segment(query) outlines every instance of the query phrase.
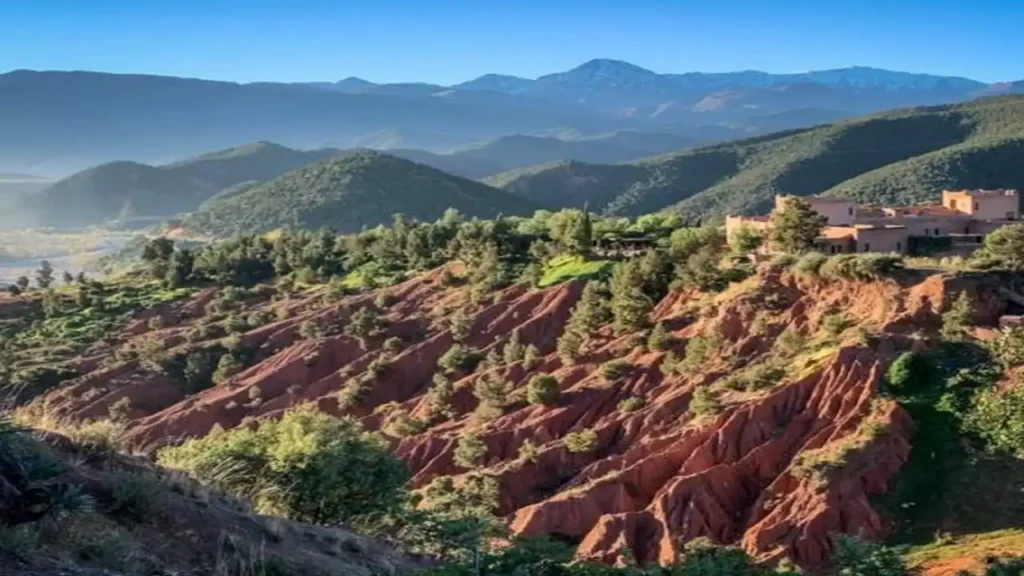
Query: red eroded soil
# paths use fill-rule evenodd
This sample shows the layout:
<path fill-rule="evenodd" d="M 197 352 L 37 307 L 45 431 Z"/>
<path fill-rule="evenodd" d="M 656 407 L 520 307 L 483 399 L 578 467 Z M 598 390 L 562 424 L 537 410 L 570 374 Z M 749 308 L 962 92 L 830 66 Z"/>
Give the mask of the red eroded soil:
<path fill-rule="evenodd" d="M 631 336 L 616 338 L 606 330 L 590 339 L 583 359 L 566 367 L 553 352 L 583 286 L 576 281 L 537 291 L 515 286 L 478 305 L 471 305 L 468 288 L 444 287 L 439 270 L 388 288 L 397 301 L 384 312 L 387 333 L 365 343 L 340 335 L 306 341 L 298 336 L 298 324 L 311 317 L 338 327 L 373 295 L 350 297 L 343 306 L 313 298 L 289 300 L 294 315 L 246 333 L 246 344 L 258 349 L 259 362 L 220 385 L 188 398 L 167 379 L 131 368 L 95 369 L 47 399 L 56 410 L 79 417 L 96 417 L 121 396 L 132 399 L 131 439 L 139 446 L 154 447 L 180 438 L 206 434 L 214 425 L 237 426 L 247 417 L 268 417 L 298 403 L 315 402 L 325 411 L 351 413 L 376 430 L 384 418 L 374 408 L 394 401 L 416 418 L 430 415 L 425 396 L 439 359 L 453 344 L 448 321 L 457 308 L 471 315 L 473 325 L 465 344 L 485 352 L 502 347 L 514 329 L 543 356 L 530 372 L 520 362 L 490 368 L 515 386 L 514 400 L 497 419 L 481 424 L 472 414 L 478 402 L 471 390 L 480 373 L 464 375 L 455 382 L 454 418 L 434 423 L 421 433 L 394 439 L 394 451 L 412 469 L 414 487 L 422 487 L 438 476 L 466 474 L 452 460 L 459 439 L 472 429 L 488 447 L 483 467 L 501 483 L 500 511 L 517 534 L 558 534 L 579 543 L 580 558 L 613 562 L 624 546 L 644 563 L 670 562 L 686 542 L 701 536 L 723 544 L 737 544 L 762 560 L 790 557 L 806 566 L 820 566 L 831 553 L 830 534 L 840 531 L 877 539 L 887 526 L 868 500 L 886 491 L 908 456 L 912 421 L 903 410 L 877 393 L 888 361 L 939 326 L 939 313 L 955 288 L 939 275 L 906 282 L 823 282 L 767 273 L 716 296 L 671 292 L 652 314 L 678 338 L 671 352 L 683 358 L 689 338 L 713 335 L 722 337 L 713 354 L 695 367 L 666 377 L 659 368 L 668 352 L 647 351 Z M 785 361 L 787 372 L 775 385 L 754 392 L 725 386 L 727 375 L 780 355 L 773 342 L 785 329 L 803 335 L 808 344 Z M 335 396 L 349 378 L 363 374 L 389 335 L 404 339 L 392 363 L 358 405 L 341 411 Z M 529 405 L 523 394 L 531 375 L 549 372 L 559 379 L 561 396 L 555 406 Z M 870 334 L 858 336 L 856 327 L 828 342 L 819 328 L 825 316 L 841 313 Z M 594 450 L 570 453 L 561 440 L 568 432 L 591 428 L 598 437 Z M 709 387 L 722 409 L 697 417 L 689 411 L 695 389 Z M 980 320 L 991 321 L 1000 313 L 998 300 L 977 289 Z M 632 364 L 625 375 L 608 382 L 598 367 L 615 358 Z M 527 439 L 540 449 L 531 461 L 518 456 Z M 620 401 L 640 397 L 644 405 L 633 411 L 619 410 Z M 808 462 L 828 461 L 823 472 L 808 473 Z M 181 327 L 161 330 L 170 339 Z"/>

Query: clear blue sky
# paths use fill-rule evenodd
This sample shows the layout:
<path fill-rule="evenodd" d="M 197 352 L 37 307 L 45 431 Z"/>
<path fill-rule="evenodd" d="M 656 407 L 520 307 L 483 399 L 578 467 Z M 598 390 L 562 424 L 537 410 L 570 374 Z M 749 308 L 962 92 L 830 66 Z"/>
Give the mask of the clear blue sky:
<path fill-rule="evenodd" d="M 490 71 L 532 77 L 569 68 L 596 57 L 623 59 L 659 72 L 756 70 L 790 72 L 858 65 L 971 77 L 983 81 L 1024 79 L 1024 0 L 351 0 L 0 0 L 0 72 L 19 68 L 147 73 L 240 81 L 312 81 L 357 76 L 376 82 L 418 81 L 452 84 Z"/>

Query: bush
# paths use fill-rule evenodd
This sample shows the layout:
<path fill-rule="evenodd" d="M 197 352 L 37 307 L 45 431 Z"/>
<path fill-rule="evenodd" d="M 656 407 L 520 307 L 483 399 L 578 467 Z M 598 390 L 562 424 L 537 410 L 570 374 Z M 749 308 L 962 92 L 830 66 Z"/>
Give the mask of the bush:
<path fill-rule="evenodd" d="M 967 329 L 973 322 L 972 301 L 966 292 L 961 292 L 947 311 L 942 314 L 942 321 L 941 334 L 944 339 L 954 341 L 959 340 L 965 337 L 967 333 Z"/>
<path fill-rule="evenodd" d="M 475 434 L 470 433 L 461 436 L 453 456 L 453 460 L 457 466 L 467 469 L 474 469 L 482 464 L 487 452 L 487 445 Z"/>
<path fill-rule="evenodd" d="M 834 559 L 836 573 L 840 576 L 905 576 L 909 573 L 903 562 L 901 555 L 896 550 L 885 547 L 879 544 L 862 542 L 846 535 L 839 535 L 836 539 L 836 549 Z"/>
<path fill-rule="evenodd" d="M 527 395 L 527 400 L 532 404 L 554 405 L 557 401 L 559 396 L 559 382 L 555 377 L 545 374 L 540 374 L 532 377 L 528 384 Z"/>
<path fill-rule="evenodd" d="M 821 252 L 812 251 L 805 254 L 800 257 L 793 266 L 794 272 L 801 275 L 812 276 L 817 276 L 822 266 L 828 258 Z"/>
<path fill-rule="evenodd" d="M 481 360 L 479 353 L 460 344 L 455 344 L 438 360 L 438 365 L 447 372 L 466 371 L 472 371 Z"/>
<path fill-rule="evenodd" d="M 1006 452 L 1018 458 L 1024 458 L 1024 387 L 1016 387 L 1010 390 L 988 389 L 977 394 L 965 420 L 967 427 L 983 438 L 991 449 Z"/>
<path fill-rule="evenodd" d="M 479 401 L 476 415 L 485 420 L 489 420 L 500 415 L 508 402 L 508 397 L 512 388 L 511 384 L 496 376 L 486 375 L 477 379 L 473 391 L 474 395 Z"/>
<path fill-rule="evenodd" d="M 745 370 L 735 373 L 730 377 L 727 385 L 731 388 L 744 390 L 752 392 L 773 387 L 781 381 L 786 375 L 786 371 L 784 367 L 770 361 L 767 361 L 750 367 Z"/>
<path fill-rule="evenodd" d="M 617 406 L 618 411 L 624 413 L 629 413 L 640 409 L 645 405 L 645 401 L 642 397 L 632 396 L 619 402 Z"/>
<path fill-rule="evenodd" d="M 433 375 L 431 386 L 427 394 L 427 401 L 429 409 L 429 413 L 432 420 L 438 420 L 455 415 L 452 405 L 452 399 L 454 395 L 454 387 L 450 380 L 443 374 L 437 373 Z"/>
<path fill-rule="evenodd" d="M 786 328 L 778 337 L 776 341 L 776 347 L 784 354 L 790 355 L 795 354 L 801 350 L 805 344 L 805 339 L 798 331 Z"/>
<path fill-rule="evenodd" d="M 931 378 L 931 368 L 926 358 L 913 352 L 904 352 L 893 361 L 887 369 L 885 381 L 887 390 L 895 394 L 904 395 L 909 393 L 926 385 Z"/>
<path fill-rule="evenodd" d="M 280 420 L 261 420 L 255 428 L 240 427 L 227 431 L 216 428 L 206 437 L 187 441 L 179 446 L 166 448 L 160 451 L 158 459 L 162 465 L 186 471 L 202 481 L 253 501 L 258 512 L 280 514 L 304 522 L 332 524 L 374 517 L 397 510 L 405 501 L 404 483 L 410 478 L 402 463 L 389 453 L 387 443 L 377 434 L 364 431 L 358 422 L 350 418 L 336 418 L 320 412 L 313 407 L 305 406 L 286 412 Z"/>
<path fill-rule="evenodd" d="M 572 453 L 580 453 L 591 452 L 597 448 L 597 444 L 598 438 L 596 432 L 590 429 L 585 429 L 578 431 L 569 433 L 563 439 L 563 443 L 568 451 Z"/>
<path fill-rule="evenodd" d="M 848 319 L 843 313 L 833 313 L 825 315 L 822 319 L 820 327 L 823 332 L 831 338 L 836 338 L 853 326 L 853 322 Z"/>
<path fill-rule="evenodd" d="M 721 411 L 721 405 L 710 388 L 706 386 L 699 386 L 693 392 L 689 406 L 689 410 L 693 416 L 700 417 L 713 416 L 717 414 Z"/>
<path fill-rule="evenodd" d="M 704 336 L 696 336 L 687 341 L 684 358 L 681 364 L 684 368 L 695 369 L 702 365 L 716 353 L 722 344 L 722 338 L 716 334 Z"/>
<path fill-rule="evenodd" d="M 663 323 L 659 322 L 654 325 L 647 340 L 647 348 L 653 351 L 664 351 L 673 346 L 676 340 L 667 330 Z"/>
<path fill-rule="evenodd" d="M 540 354 L 538 348 L 532 344 L 528 344 L 525 348 L 522 361 L 524 370 L 530 371 L 535 368 L 539 360 L 539 356 Z"/>
<path fill-rule="evenodd" d="M 608 381 L 613 381 L 628 375 L 633 368 L 632 364 L 623 360 L 612 360 L 601 364 L 600 371 L 603 378 Z"/>
<path fill-rule="evenodd" d="M 869 254 L 843 254 L 829 257 L 819 268 L 820 275 L 826 278 L 836 280 L 875 280 L 890 276 L 903 267 L 903 260 L 901 256 L 893 254 L 867 253 Z"/>
<path fill-rule="evenodd" d="M 521 331 L 517 328 L 512 331 L 509 339 L 503 349 L 503 359 L 505 364 L 513 364 L 523 359 L 525 348 L 522 342 Z"/>
<path fill-rule="evenodd" d="M 1014 327 L 1002 330 L 992 344 L 992 348 L 993 354 L 1002 365 L 1007 368 L 1012 368 L 1024 365 L 1024 327 Z"/>
<path fill-rule="evenodd" d="M 518 451 L 518 457 L 525 462 L 535 463 L 540 450 L 538 446 L 531 441 L 527 439 L 521 445 Z"/>
<path fill-rule="evenodd" d="M 1014 224 L 996 229 L 984 238 L 984 256 L 989 258 L 998 263 L 1001 267 L 1012 270 L 1024 270 L 1024 224 Z"/>

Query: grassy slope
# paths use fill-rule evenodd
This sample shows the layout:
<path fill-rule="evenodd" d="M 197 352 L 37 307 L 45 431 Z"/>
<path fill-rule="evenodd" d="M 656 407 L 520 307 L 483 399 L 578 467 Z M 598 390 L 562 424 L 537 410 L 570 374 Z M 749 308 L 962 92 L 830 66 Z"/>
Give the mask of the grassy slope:
<path fill-rule="evenodd" d="M 521 169 L 491 177 L 488 182 L 529 198 L 545 198 L 550 206 L 574 206 L 588 200 L 594 209 L 621 215 L 636 215 L 669 207 L 690 218 L 720 216 L 728 212 L 755 213 L 767 210 L 775 193 L 845 195 L 865 202 L 903 203 L 935 198 L 941 187 L 1014 187 L 1024 180 L 1024 163 L 1017 161 L 1024 147 L 1024 97 L 1002 97 L 955 105 L 895 111 L 803 130 L 795 130 L 762 137 L 708 146 L 616 166 L 582 166 L 573 171 L 560 164 Z M 588 180 L 581 186 L 581 176 Z"/>
<path fill-rule="evenodd" d="M 248 189 L 241 193 L 210 202 L 186 219 L 186 226 L 196 230 L 222 233 L 259 231 L 291 226 L 312 228 L 327 227 L 347 232 L 390 222 L 394 213 L 401 213 L 417 219 L 433 220 L 441 216 L 446 209 L 454 208 L 469 216 L 492 217 L 497 215 L 529 214 L 536 208 L 533 204 L 486 185 L 451 175 L 418 163 L 376 152 L 361 151 L 313 164 L 288 173 L 268 183 Z"/>

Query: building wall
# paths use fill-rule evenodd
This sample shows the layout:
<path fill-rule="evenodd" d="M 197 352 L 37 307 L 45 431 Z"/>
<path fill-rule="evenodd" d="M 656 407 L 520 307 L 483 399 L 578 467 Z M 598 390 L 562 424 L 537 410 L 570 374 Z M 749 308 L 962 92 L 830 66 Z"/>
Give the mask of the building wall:
<path fill-rule="evenodd" d="M 966 216 L 934 217 L 921 217 L 907 216 L 900 219 L 900 225 L 906 226 L 909 235 L 916 236 L 937 236 L 953 234 L 962 234 L 973 233 L 971 227 L 972 219 Z"/>
<path fill-rule="evenodd" d="M 754 218 L 739 216 L 726 216 L 726 233 L 727 241 L 731 242 L 734 236 L 740 229 L 745 227 L 762 234 L 766 234 L 770 228 L 770 221 L 766 218 Z"/>
<path fill-rule="evenodd" d="M 809 204 L 811 209 L 827 218 L 829 226 L 846 226 L 854 223 L 857 206 L 855 201 L 842 199 L 820 198 L 807 196 L 800 198 Z M 784 209 L 785 202 L 793 196 L 778 195 L 775 199 L 775 210 Z"/>
<path fill-rule="evenodd" d="M 976 219 L 985 220 L 1015 220 L 1020 218 L 1019 194 L 1012 190 L 1007 190 L 1005 194 L 993 193 L 982 194 L 965 191 L 943 191 L 943 205 L 948 208 L 971 215 Z"/>
<path fill-rule="evenodd" d="M 907 228 L 877 228 L 855 229 L 854 237 L 856 242 L 856 252 L 889 252 L 906 253 L 909 235 Z"/>

